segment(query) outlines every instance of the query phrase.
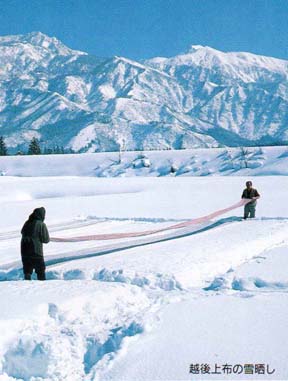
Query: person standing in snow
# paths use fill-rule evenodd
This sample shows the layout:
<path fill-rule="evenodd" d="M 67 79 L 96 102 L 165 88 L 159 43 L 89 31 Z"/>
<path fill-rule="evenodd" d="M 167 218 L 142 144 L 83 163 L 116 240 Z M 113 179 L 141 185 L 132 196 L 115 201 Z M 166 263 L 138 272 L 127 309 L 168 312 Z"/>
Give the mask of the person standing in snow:
<path fill-rule="evenodd" d="M 21 255 L 23 266 L 24 280 L 31 280 L 31 276 L 34 269 L 37 275 L 37 280 L 46 280 L 45 269 L 45 265 L 43 253 L 43 243 L 47 243 L 50 241 L 49 234 L 48 230 L 44 221 L 46 212 L 44 207 L 40 207 L 35 209 L 28 219 L 24 224 L 21 231 L 22 236 L 21 243 Z"/>
<path fill-rule="evenodd" d="M 243 191 L 242 195 L 242 199 L 251 199 L 251 202 L 247 203 L 244 208 L 244 219 L 247 219 L 248 217 L 253 218 L 255 217 L 255 214 L 257 201 L 260 197 L 260 195 L 256 189 L 252 187 L 252 183 L 251 181 L 247 181 L 246 183 L 246 187 Z"/>

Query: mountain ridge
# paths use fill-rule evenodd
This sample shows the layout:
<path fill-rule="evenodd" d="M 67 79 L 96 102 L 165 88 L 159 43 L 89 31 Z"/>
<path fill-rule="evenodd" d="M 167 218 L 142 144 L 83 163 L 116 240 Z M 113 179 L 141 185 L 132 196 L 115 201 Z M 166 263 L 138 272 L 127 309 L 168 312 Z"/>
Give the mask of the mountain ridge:
<path fill-rule="evenodd" d="M 70 49 L 54 37 L 50 37 L 40 32 L 33 32 L 26 35 L 0 37 L 0 135 L 4 135 L 8 146 L 14 150 L 23 149 L 32 137 L 38 138 L 43 146 L 60 145 L 80 152 L 111 151 L 121 148 L 131 150 L 154 149 L 176 149 L 208 147 L 267 144 L 285 144 L 288 140 L 287 126 L 288 86 L 288 61 L 246 53 L 226 53 L 198 45 L 191 45 L 187 52 L 171 58 L 157 57 L 139 62 L 120 56 L 104 58 L 92 56 L 84 52 Z"/>

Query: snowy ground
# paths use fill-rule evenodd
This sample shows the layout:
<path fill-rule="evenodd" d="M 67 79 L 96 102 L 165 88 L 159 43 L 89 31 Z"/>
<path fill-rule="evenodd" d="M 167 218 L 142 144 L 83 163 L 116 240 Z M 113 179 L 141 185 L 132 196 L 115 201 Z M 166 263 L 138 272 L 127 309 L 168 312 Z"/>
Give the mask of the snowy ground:
<path fill-rule="evenodd" d="M 205 215 L 239 201 L 246 178 L 234 176 L 135 178 L 55 177 L 18 177 L 2 176 L 0 180 L 0 203 L 1 207 L 0 234 L 0 380 L 68 380 L 228 380 L 288 380 L 287 350 L 288 330 L 288 279 L 287 274 L 288 256 L 288 211 L 287 200 L 288 178 L 279 176 L 251 177 L 261 195 L 255 220 L 241 221 L 241 208 L 201 225 L 155 234 L 151 236 L 108 241 L 94 241 L 70 243 L 50 243 L 45 246 L 48 282 L 23 282 L 19 257 L 19 231 L 26 218 L 35 207 L 44 206 L 48 212 L 46 222 L 52 237 L 69 237 L 101 233 L 143 231 L 166 226 Z M 261 374 L 249 374 L 256 364 Z M 204 374 L 204 364 L 210 365 L 210 374 Z M 244 366 L 242 374 L 232 373 L 240 369 L 238 365 Z M 221 374 L 212 374 L 217 365 Z M 201 369 L 197 375 L 197 363 Z M 275 370 L 271 376 L 266 372 Z"/>
<path fill-rule="evenodd" d="M 137 176 L 154 177 L 172 176 L 179 177 L 224 175 L 233 176 L 253 176 L 288 175 L 288 146 L 276 146 L 274 147 L 254 147 L 194 149 L 157 151 L 92 153 L 77 155 L 45 155 L 37 157 L 37 167 L 33 156 L 10 156 L 0 158 L 0 174 L 11 176 L 71 176 L 124 177 L 133 177 Z"/>

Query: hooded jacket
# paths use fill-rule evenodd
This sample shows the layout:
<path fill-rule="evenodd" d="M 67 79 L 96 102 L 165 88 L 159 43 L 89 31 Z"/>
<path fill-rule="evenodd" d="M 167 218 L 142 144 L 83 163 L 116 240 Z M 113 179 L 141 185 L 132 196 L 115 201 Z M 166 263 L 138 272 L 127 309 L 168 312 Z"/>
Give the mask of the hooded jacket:
<path fill-rule="evenodd" d="M 49 234 L 48 230 L 44 221 L 46 212 L 44 207 L 36 208 L 33 212 L 29 217 L 29 218 L 24 224 L 21 231 L 22 236 L 21 243 L 21 253 L 22 257 L 40 256 L 43 257 L 43 243 L 47 243 L 50 241 Z"/>

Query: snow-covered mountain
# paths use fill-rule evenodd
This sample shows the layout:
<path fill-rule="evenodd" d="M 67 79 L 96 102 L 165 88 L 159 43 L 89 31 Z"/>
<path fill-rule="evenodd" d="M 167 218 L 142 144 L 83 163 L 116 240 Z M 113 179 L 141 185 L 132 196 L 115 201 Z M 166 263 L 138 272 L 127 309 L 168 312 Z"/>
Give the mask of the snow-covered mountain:
<path fill-rule="evenodd" d="M 137 62 L 122 57 L 100 58 L 70 49 L 57 40 L 38 32 L 34 32 L 27 35 L 0 37 L 0 134 L 5 137 L 7 145 L 15 150 L 26 147 L 33 136 L 39 138 L 43 147 L 63 146 L 78 151 L 113 151 L 119 148 L 133 150 L 206 147 L 287 143 L 288 139 L 288 61 L 245 53 L 224 53 L 208 47 L 192 46 L 187 53 L 171 58 L 158 58 Z"/>

